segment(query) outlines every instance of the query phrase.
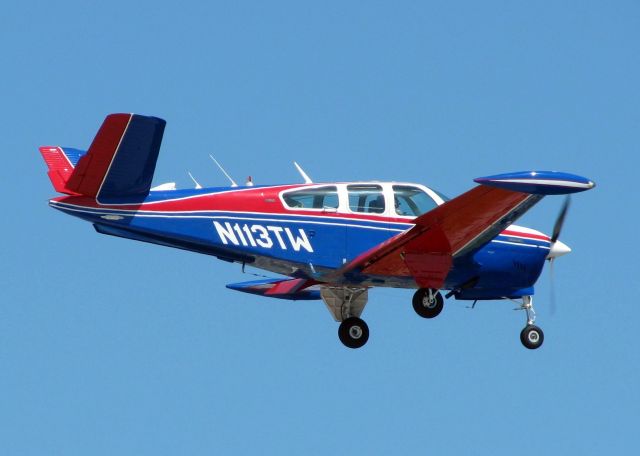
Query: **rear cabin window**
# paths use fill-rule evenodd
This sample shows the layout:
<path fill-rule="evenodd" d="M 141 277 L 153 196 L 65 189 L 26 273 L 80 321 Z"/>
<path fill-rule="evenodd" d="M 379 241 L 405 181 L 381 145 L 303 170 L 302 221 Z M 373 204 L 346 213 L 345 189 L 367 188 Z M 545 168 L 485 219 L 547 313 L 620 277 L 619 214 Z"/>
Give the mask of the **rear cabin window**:
<path fill-rule="evenodd" d="M 287 207 L 294 209 L 316 209 L 320 210 L 329 208 L 333 209 L 337 209 L 339 203 L 337 189 L 335 186 L 326 186 L 328 187 L 323 187 L 297 190 L 283 194 L 283 199 Z"/>
<path fill-rule="evenodd" d="M 410 216 L 417 217 L 437 207 L 436 202 L 427 194 L 421 189 L 413 186 L 393 185 L 395 210 L 396 214 L 402 216 Z"/>
<path fill-rule="evenodd" d="M 347 186 L 349 199 L 349 207 L 352 212 L 369 213 L 380 214 L 385 212 L 385 204 L 384 197 L 381 186 L 368 184 L 369 185 L 351 185 Z"/>

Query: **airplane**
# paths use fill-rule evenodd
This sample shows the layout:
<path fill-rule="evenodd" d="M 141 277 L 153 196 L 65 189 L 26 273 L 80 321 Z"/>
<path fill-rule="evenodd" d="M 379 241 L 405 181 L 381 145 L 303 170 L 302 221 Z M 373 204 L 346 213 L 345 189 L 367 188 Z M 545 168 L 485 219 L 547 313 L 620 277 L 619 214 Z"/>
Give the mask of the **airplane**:
<path fill-rule="evenodd" d="M 477 186 L 452 199 L 423 184 L 369 181 L 314 183 L 296 163 L 304 184 L 268 185 L 249 185 L 203 188 L 195 181 L 196 189 L 176 189 L 174 183 L 151 187 L 166 122 L 160 118 L 133 114 L 108 114 L 87 151 L 68 147 L 48 146 L 40 147 L 54 190 L 65 195 L 49 200 L 50 207 L 92 223 L 98 233 L 206 254 L 225 261 L 258 268 L 283 276 L 226 285 L 230 289 L 271 298 L 294 300 L 322 300 L 338 325 L 338 338 L 347 348 L 361 348 L 369 339 L 369 327 L 361 317 L 372 287 L 416 289 L 411 305 L 419 316 L 430 320 L 442 312 L 445 298 L 464 300 L 514 300 L 526 314 L 526 324 L 519 337 L 528 350 L 541 347 L 545 333 L 535 324 L 534 286 L 547 260 L 552 261 L 572 250 L 558 239 L 569 207 L 568 196 L 557 219 L 551 236 L 513 223 L 547 195 L 566 195 L 592 189 L 596 183 L 582 176 L 554 171 L 530 171 L 494 175 L 475 179 Z"/>

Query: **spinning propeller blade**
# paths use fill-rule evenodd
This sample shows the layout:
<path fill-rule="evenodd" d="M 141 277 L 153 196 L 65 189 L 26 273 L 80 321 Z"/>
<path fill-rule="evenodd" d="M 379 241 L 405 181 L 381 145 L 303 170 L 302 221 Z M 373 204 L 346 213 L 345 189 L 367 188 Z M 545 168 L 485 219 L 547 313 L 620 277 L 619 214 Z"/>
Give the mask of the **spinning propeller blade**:
<path fill-rule="evenodd" d="M 553 233 L 551 239 L 551 244 L 555 243 L 558 239 L 560 235 L 570 204 L 571 200 L 568 194 L 560 212 L 557 218 L 554 226 Z"/>
<path fill-rule="evenodd" d="M 549 269 L 550 279 L 550 313 L 552 316 L 555 315 L 557 307 L 556 301 L 555 282 L 554 266 L 554 262 L 553 258 L 549 259 L 550 265 Z"/>
<path fill-rule="evenodd" d="M 566 244 L 562 243 L 559 239 L 570 205 L 570 196 L 568 195 L 565 200 L 558 216 L 555 222 L 551 239 L 551 243 L 549 255 L 547 257 L 550 263 L 550 311 L 551 315 L 555 315 L 556 310 L 555 275 L 554 274 L 554 261 L 557 257 L 570 252 L 571 250 Z"/>

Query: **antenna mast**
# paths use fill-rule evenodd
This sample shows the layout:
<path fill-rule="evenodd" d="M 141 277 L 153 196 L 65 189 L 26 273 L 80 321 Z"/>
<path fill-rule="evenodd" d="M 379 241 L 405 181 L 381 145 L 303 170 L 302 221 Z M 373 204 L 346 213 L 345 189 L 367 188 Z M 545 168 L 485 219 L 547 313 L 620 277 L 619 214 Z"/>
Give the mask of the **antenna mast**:
<path fill-rule="evenodd" d="M 196 190 L 197 189 L 201 189 L 202 187 L 199 183 L 194 177 L 191 173 L 191 172 L 188 171 L 188 174 L 192 181 L 194 182 Z"/>
<path fill-rule="evenodd" d="M 313 183 L 313 181 L 311 179 L 304 171 L 297 162 L 293 161 L 294 165 L 302 177 L 305 183 L 308 184 Z"/>
<path fill-rule="evenodd" d="M 235 187 L 239 186 L 237 184 L 225 170 L 215 158 L 210 154 L 209 155 L 209 156 L 222 172 L 229 180 L 231 184 L 231 187 Z"/>

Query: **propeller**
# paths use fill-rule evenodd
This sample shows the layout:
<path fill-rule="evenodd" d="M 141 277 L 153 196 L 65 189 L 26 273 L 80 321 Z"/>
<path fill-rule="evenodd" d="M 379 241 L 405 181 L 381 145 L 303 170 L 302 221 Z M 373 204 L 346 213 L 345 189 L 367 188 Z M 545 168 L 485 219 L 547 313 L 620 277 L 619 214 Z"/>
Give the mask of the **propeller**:
<path fill-rule="evenodd" d="M 571 201 L 570 195 L 567 195 L 555 222 L 551 238 L 550 252 L 547 258 L 550 263 L 550 309 L 551 315 L 555 315 L 556 307 L 555 281 L 554 268 L 554 262 L 556 258 L 570 252 L 571 250 L 566 244 L 562 243 L 559 239 L 570 205 Z"/>
<path fill-rule="evenodd" d="M 571 202 L 570 195 L 567 195 L 564 202 L 561 210 L 557 218 L 555 223 L 551 240 L 552 247 L 557 241 L 559 237 Z"/>

